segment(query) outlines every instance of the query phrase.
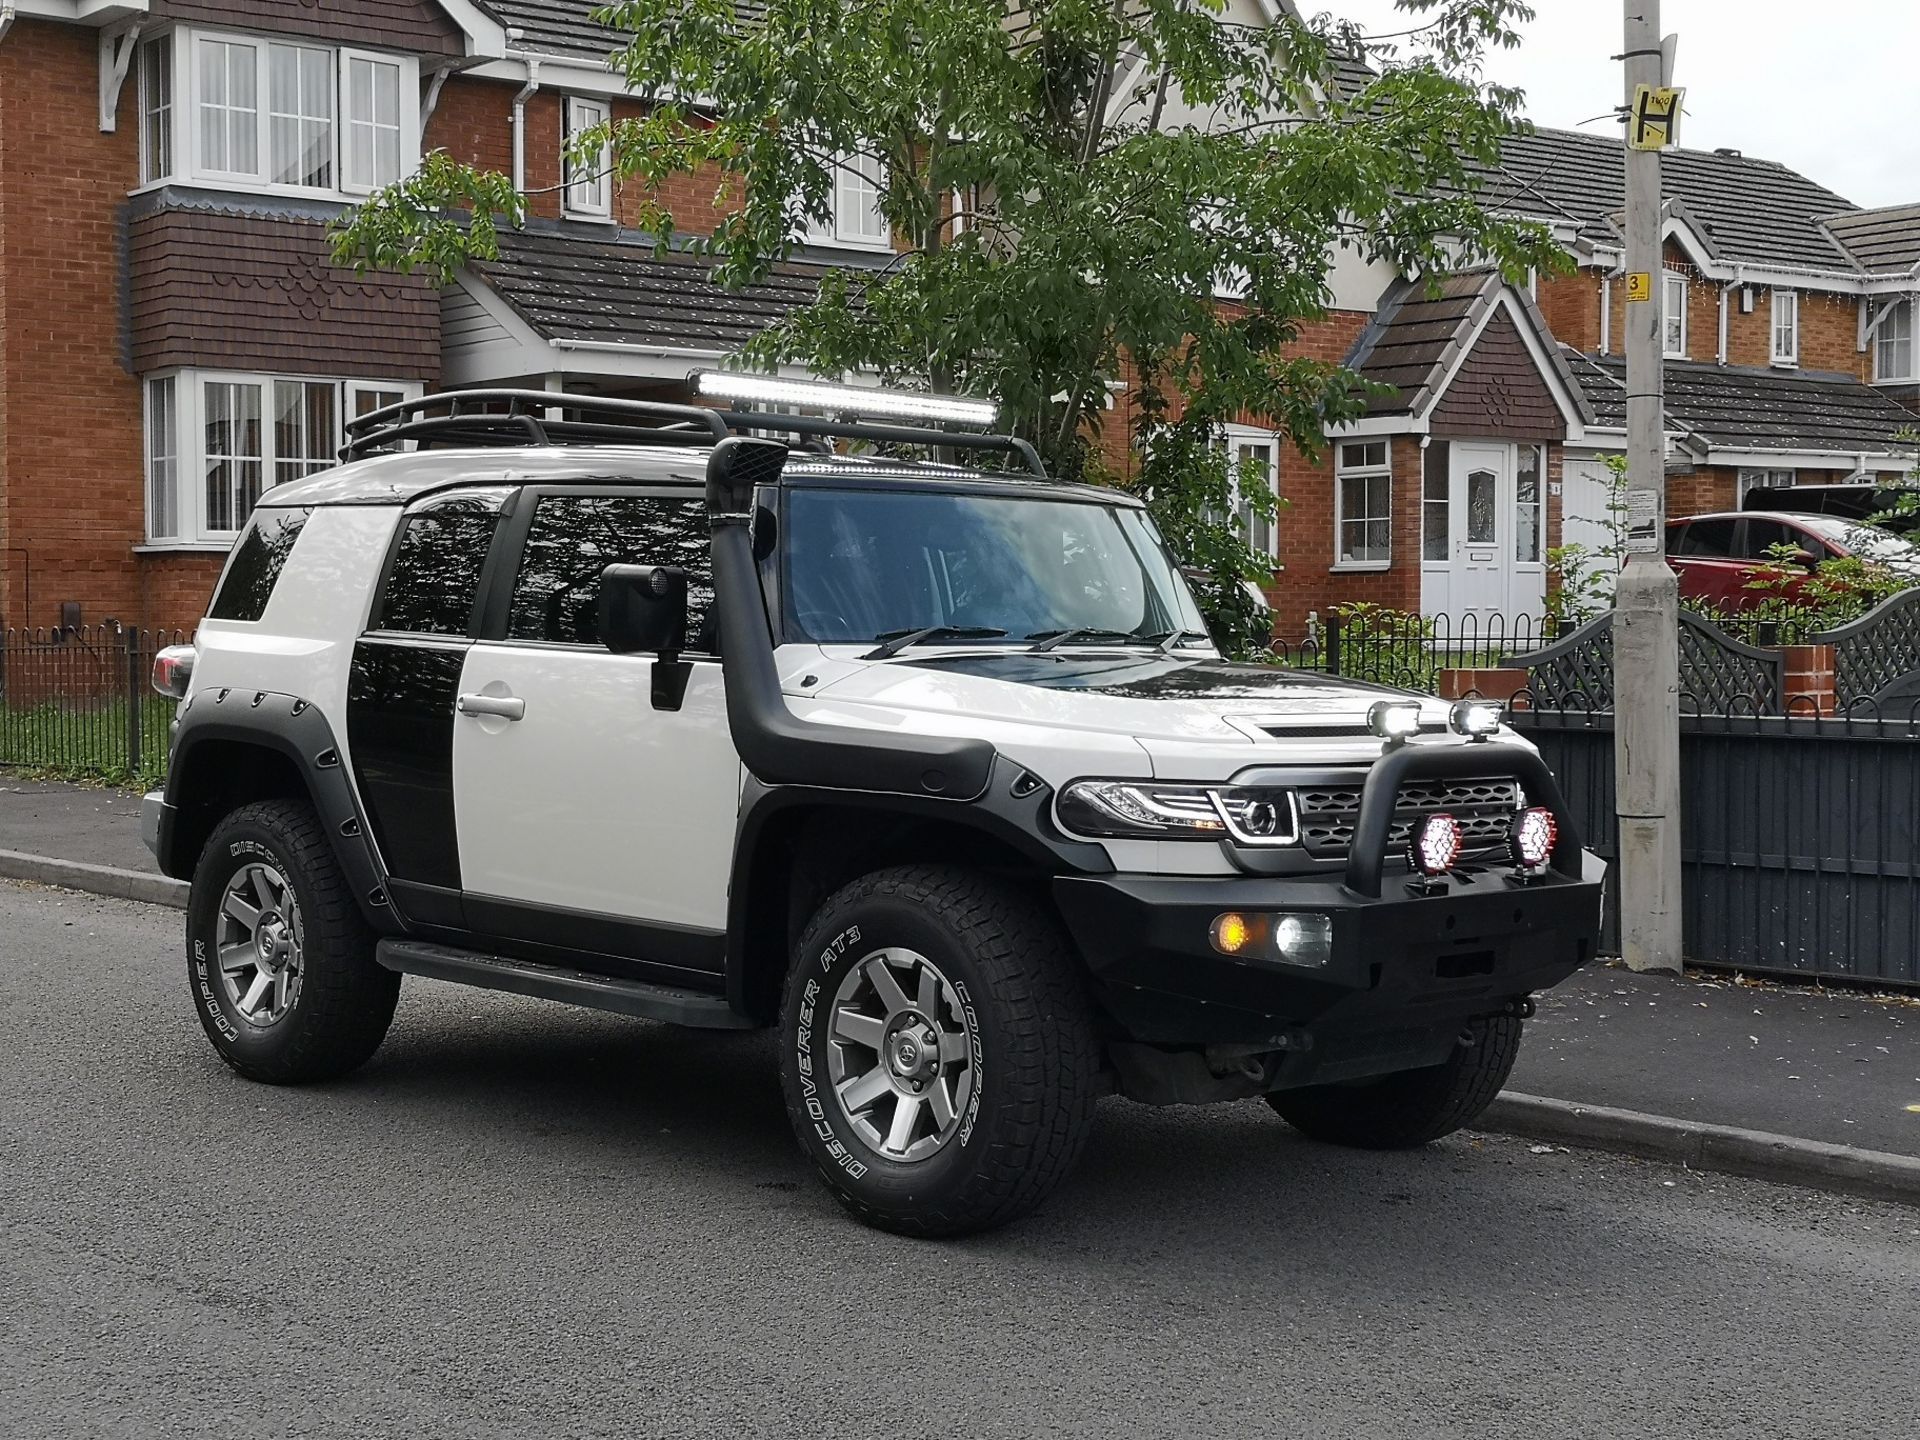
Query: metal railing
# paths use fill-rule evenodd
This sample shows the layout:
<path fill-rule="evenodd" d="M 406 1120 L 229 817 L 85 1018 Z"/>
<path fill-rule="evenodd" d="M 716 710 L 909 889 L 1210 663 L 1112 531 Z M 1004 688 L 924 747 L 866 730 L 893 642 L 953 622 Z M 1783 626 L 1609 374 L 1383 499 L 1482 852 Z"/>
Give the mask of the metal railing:
<path fill-rule="evenodd" d="M 178 631 L 145 631 L 109 625 L 45 630 L 0 631 L 0 767 L 15 767 L 60 777 L 153 783 L 164 776 L 173 703 L 151 690 L 149 679 L 157 650 L 187 640 Z"/>
<path fill-rule="evenodd" d="M 1276 661 L 1289 667 L 1417 690 L 1435 690 L 1441 670 L 1494 670 L 1505 660 L 1543 649 L 1557 638 L 1551 617 L 1496 612 L 1422 616 L 1358 606 L 1313 619 L 1298 640 L 1276 640 L 1270 649 Z"/>

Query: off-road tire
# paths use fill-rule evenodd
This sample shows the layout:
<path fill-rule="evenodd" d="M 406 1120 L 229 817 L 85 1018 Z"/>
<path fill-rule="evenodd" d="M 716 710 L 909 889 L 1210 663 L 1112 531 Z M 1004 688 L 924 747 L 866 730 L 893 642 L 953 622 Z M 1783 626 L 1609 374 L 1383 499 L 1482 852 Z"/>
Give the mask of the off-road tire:
<path fill-rule="evenodd" d="M 1473 1021 L 1468 1030 L 1475 1043 L 1459 1048 L 1438 1067 L 1402 1072 L 1357 1084 L 1307 1087 L 1268 1094 L 1268 1102 L 1283 1119 L 1313 1139 L 1355 1148 L 1389 1150 L 1420 1147 L 1470 1125 L 1501 1091 L 1516 1060 L 1523 1022 L 1512 1016 Z"/>
<path fill-rule="evenodd" d="M 1035 1209 L 1070 1170 L 1090 1133 L 1100 1074 L 1097 1041 L 1072 945 L 1053 916 L 1018 890 L 989 876 L 958 867 L 910 866 L 876 872 L 847 885 L 821 905 L 798 942 L 786 984 L 780 1023 L 780 1071 L 785 1100 L 797 1139 L 832 1192 L 860 1221 L 915 1238 L 949 1237 L 993 1229 Z M 887 949 L 911 949 L 935 964 L 970 1005 L 977 1062 L 974 1118 L 929 1158 L 904 1163 L 884 1156 L 853 1130 L 835 1095 L 826 1056 L 833 998 L 849 967 Z"/>
<path fill-rule="evenodd" d="M 365 922 L 323 827 L 309 804 L 285 799 L 253 803 L 231 812 L 216 828 L 201 854 L 191 885 L 187 921 L 188 976 L 195 1009 L 214 1048 L 228 1065 L 249 1078 L 272 1084 L 301 1084 L 338 1078 L 364 1063 L 382 1043 L 395 1011 L 402 977 L 379 966 L 374 959 L 375 935 Z M 231 879 L 255 861 L 271 864 L 290 884 L 303 922 L 300 988 L 283 1016 L 262 1028 L 239 1014 L 217 975 L 218 919 Z"/>

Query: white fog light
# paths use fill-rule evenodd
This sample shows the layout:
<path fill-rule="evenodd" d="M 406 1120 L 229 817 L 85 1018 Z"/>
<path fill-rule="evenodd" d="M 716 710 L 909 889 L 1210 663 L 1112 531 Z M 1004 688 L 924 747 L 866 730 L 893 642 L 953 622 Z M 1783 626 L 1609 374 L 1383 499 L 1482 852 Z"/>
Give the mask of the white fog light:
<path fill-rule="evenodd" d="M 1471 738 L 1487 738 L 1496 733 L 1500 727 L 1503 716 L 1503 709 L 1498 703 L 1481 700 L 1464 700 L 1452 705 L 1449 716 L 1449 724 L 1454 733 Z"/>
<path fill-rule="evenodd" d="M 1438 877 L 1450 871 L 1458 859 L 1462 846 L 1462 830 L 1456 819 L 1448 813 L 1428 815 L 1415 831 L 1411 860 L 1415 868 L 1430 877 Z"/>
<path fill-rule="evenodd" d="M 1333 921 L 1330 915 L 1315 913 L 1298 913 L 1279 915 L 1274 927 L 1274 948 L 1279 959 L 1293 965 L 1316 968 L 1327 966 L 1333 958 Z"/>
<path fill-rule="evenodd" d="M 1541 807 L 1525 810 L 1517 819 L 1513 834 L 1514 857 L 1519 864 L 1530 871 L 1544 869 L 1551 861 L 1558 836 L 1557 822 L 1551 810 Z"/>
<path fill-rule="evenodd" d="M 1370 707 L 1367 719 L 1368 730 L 1375 736 L 1384 740 L 1402 739 L 1420 731 L 1421 708 L 1418 702 L 1398 701 L 1378 701 Z"/>

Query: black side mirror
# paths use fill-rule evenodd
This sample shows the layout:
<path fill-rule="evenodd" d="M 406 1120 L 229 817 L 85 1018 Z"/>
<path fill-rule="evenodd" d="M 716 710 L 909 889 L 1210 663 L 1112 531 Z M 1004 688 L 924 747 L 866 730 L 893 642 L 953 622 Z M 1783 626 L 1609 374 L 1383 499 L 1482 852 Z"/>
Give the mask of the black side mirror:
<path fill-rule="evenodd" d="M 677 657 L 685 648 L 688 622 L 688 575 L 684 568 L 615 564 L 603 570 L 597 607 L 601 640 L 615 654 L 654 653 L 667 658 Z"/>

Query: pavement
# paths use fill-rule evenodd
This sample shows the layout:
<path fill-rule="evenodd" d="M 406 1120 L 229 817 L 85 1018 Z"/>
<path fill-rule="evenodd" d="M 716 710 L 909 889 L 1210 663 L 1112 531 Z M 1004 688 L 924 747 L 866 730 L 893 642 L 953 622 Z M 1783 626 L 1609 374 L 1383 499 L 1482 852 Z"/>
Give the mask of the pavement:
<path fill-rule="evenodd" d="M 1596 964 L 1541 998 L 1513 1077 L 1485 1124 L 1544 1143 L 1588 1146 L 1920 1205 L 1920 995 L 1885 996 L 1811 987 L 1789 987 L 1692 972 L 1684 978 L 1636 975 L 1616 965 Z M 138 835 L 138 798 L 121 791 L 0 778 L 0 876 L 71 887 L 108 896 L 184 906 L 185 887 L 158 875 Z"/>
<path fill-rule="evenodd" d="M 1037 1214 L 995 1234 L 933 1245 L 856 1226 L 816 1182 L 789 1135 L 766 1036 L 707 1034 L 409 979 L 389 1042 L 362 1071 L 338 1083 L 294 1090 L 247 1083 L 219 1064 L 191 1012 L 177 913 L 98 897 L 0 883 L 0 1435 L 35 1440 L 75 1437 L 861 1437 L 902 1432 L 984 1436 L 1306 1436 L 1803 1440 L 1912 1435 L 1920 1397 L 1920 1212 L 1483 1134 L 1388 1156 L 1340 1150 L 1300 1138 L 1259 1102 L 1161 1111 L 1106 1100 L 1082 1164 Z"/>

